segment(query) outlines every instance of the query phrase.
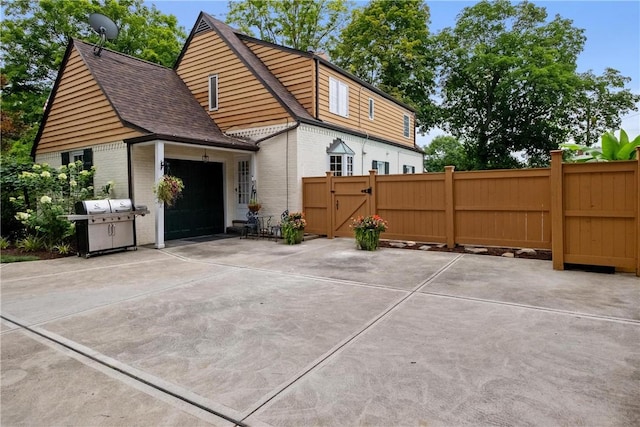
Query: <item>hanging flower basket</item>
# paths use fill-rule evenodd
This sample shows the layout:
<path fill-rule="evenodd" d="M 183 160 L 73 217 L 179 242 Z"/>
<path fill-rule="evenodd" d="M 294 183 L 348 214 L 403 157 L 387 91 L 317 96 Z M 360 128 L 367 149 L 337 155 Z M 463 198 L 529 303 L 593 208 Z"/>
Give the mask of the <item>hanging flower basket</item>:
<path fill-rule="evenodd" d="M 380 236 L 380 233 L 386 231 L 388 226 L 387 222 L 377 215 L 371 215 L 366 217 L 360 216 L 353 220 L 351 227 L 354 231 L 357 247 L 358 249 L 370 251 L 374 251 L 378 248 Z"/>
<path fill-rule="evenodd" d="M 287 244 L 298 244 L 302 242 L 304 234 L 304 229 L 306 225 L 306 221 L 304 217 L 304 213 L 300 212 L 293 212 L 284 217 L 281 225 L 282 233 L 284 239 Z"/>
<path fill-rule="evenodd" d="M 251 199 L 248 204 L 248 207 L 249 211 L 254 212 L 254 213 L 259 211 L 261 208 L 261 204 L 255 199 Z"/>
<path fill-rule="evenodd" d="M 184 187 L 183 181 L 177 177 L 169 175 L 164 175 L 154 187 L 154 192 L 159 203 L 164 203 L 168 208 L 174 205 L 176 201 L 182 194 Z"/>

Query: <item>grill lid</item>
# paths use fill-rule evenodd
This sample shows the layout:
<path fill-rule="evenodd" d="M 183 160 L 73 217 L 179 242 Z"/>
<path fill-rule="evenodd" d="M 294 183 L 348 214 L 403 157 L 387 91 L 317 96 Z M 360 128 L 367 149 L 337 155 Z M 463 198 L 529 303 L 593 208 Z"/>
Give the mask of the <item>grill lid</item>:
<path fill-rule="evenodd" d="M 116 213 L 131 212 L 133 209 L 133 207 L 131 199 L 112 199 L 108 201 L 110 205 L 111 212 Z"/>
<path fill-rule="evenodd" d="M 83 214 L 87 214 L 91 215 L 109 213 L 111 212 L 111 208 L 108 200 L 86 200 L 76 204 L 76 213 Z M 79 213 L 78 210 L 82 210 Z"/>

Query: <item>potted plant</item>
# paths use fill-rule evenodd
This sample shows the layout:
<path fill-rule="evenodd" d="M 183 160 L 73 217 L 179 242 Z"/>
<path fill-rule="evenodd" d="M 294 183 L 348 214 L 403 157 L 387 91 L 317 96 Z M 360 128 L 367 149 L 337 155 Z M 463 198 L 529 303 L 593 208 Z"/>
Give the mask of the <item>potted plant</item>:
<path fill-rule="evenodd" d="M 180 197 L 184 188 L 183 181 L 177 177 L 169 175 L 164 175 L 153 188 L 159 203 L 163 203 L 169 207 L 173 206 L 178 198 Z"/>
<path fill-rule="evenodd" d="M 249 200 L 248 207 L 249 211 L 254 212 L 254 213 L 259 211 L 261 209 L 261 205 L 258 201 L 257 199 L 253 198 Z"/>
<path fill-rule="evenodd" d="M 281 225 L 282 235 L 286 243 L 291 245 L 301 243 L 304 235 L 304 229 L 306 225 L 306 221 L 302 212 L 293 212 L 284 217 Z"/>
<path fill-rule="evenodd" d="M 358 249 L 372 251 L 377 250 L 379 243 L 380 233 L 386 231 L 388 226 L 387 222 L 377 215 L 370 215 L 365 217 L 360 216 L 353 220 L 351 227 L 354 231 L 355 236 Z"/>

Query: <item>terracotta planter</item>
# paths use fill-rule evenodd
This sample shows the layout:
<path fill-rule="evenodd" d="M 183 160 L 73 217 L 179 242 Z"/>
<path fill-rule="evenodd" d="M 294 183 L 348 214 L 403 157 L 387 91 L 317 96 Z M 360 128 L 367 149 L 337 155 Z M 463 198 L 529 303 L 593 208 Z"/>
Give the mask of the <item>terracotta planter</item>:
<path fill-rule="evenodd" d="M 300 229 L 298 230 L 294 230 L 293 233 L 285 233 L 284 236 L 285 243 L 292 245 L 295 244 L 299 244 L 302 242 L 304 235 L 304 229 Z"/>

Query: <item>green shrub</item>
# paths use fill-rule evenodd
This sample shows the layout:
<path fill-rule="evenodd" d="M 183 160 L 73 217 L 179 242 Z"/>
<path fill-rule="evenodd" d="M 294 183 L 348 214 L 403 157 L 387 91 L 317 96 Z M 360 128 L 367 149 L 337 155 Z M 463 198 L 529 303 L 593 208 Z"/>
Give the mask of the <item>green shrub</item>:
<path fill-rule="evenodd" d="M 5 250 L 3 249 L 7 249 L 10 245 L 10 244 L 9 240 L 4 237 L 0 237 L 0 249 Z"/>
<path fill-rule="evenodd" d="M 606 133 L 601 136 L 601 147 L 589 147 L 577 144 L 560 144 L 561 148 L 567 150 L 569 154 L 566 159 L 571 162 L 595 162 L 602 161 L 633 160 L 636 156 L 636 147 L 640 146 L 640 134 L 636 138 L 630 141 L 626 132 L 621 129 L 619 139 L 612 133 Z"/>
<path fill-rule="evenodd" d="M 16 245 L 20 249 L 26 252 L 32 252 L 39 251 L 45 248 L 43 240 L 36 236 L 31 235 L 19 240 Z"/>

